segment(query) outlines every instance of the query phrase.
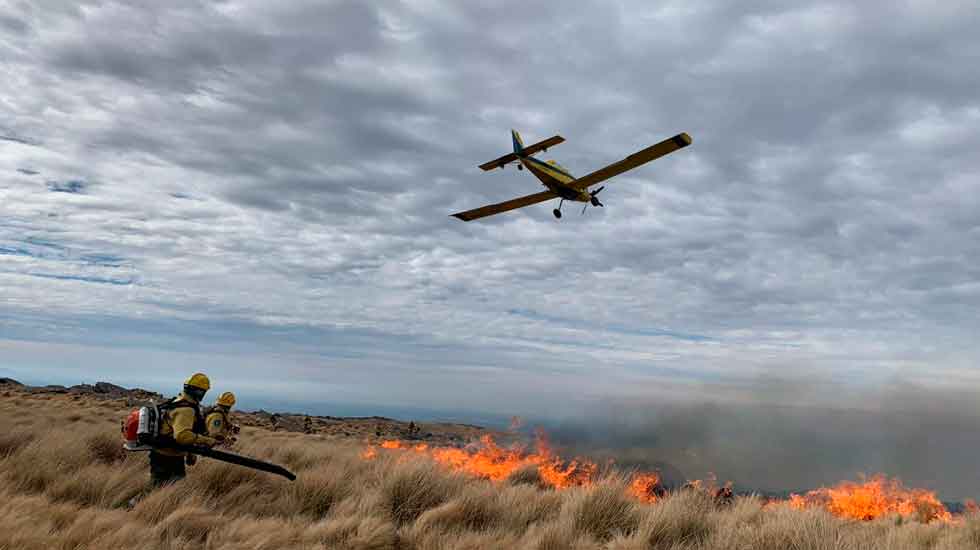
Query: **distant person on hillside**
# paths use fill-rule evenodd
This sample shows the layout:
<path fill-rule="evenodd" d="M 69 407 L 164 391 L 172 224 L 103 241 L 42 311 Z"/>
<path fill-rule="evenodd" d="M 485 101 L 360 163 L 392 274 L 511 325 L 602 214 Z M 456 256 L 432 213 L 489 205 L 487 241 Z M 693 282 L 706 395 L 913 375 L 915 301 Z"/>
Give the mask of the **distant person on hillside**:
<path fill-rule="evenodd" d="M 211 437 L 218 439 L 224 439 L 224 443 L 230 444 L 237 441 L 233 434 L 239 433 L 239 427 L 231 422 L 230 415 L 231 408 L 236 402 L 235 395 L 231 392 L 223 392 L 216 401 L 206 418 L 207 433 Z"/>
<path fill-rule="evenodd" d="M 280 415 L 276 413 L 271 415 L 270 419 L 272 431 L 278 431 L 280 427 Z"/>
<path fill-rule="evenodd" d="M 304 420 L 304 433 L 309 434 L 315 434 L 315 429 L 313 425 L 312 419 L 310 416 L 306 416 Z"/>
<path fill-rule="evenodd" d="M 412 421 L 410 421 L 408 428 L 408 437 L 412 439 L 416 439 L 420 436 L 421 428 Z"/>
<path fill-rule="evenodd" d="M 195 373 L 185 381 L 182 393 L 177 397 L 159 406 L 161 413 L 159 432 L 159 438 L 163 443 L 172 442 L 182 445 L 197 445 L 212 447 L 220 440 L 206 435 L 206 424 L 199 405 L 210 388 L 210 382 L 207 376 L 202 373 Z M 186 474 L 185 463 L 192 466 L 196 461 L 195 455 L 173 449 L 161 448 L 154 448 L 149 454 L 151 480 L 153 487 L 159 487 L 184 478 Z"/>

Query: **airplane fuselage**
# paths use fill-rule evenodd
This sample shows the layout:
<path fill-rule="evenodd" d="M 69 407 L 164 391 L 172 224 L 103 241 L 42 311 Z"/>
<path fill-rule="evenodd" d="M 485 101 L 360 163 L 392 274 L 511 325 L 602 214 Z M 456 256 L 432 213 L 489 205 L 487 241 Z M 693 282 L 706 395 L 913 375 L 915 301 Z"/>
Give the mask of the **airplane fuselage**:
<path fill-rule="evenodd" d="M 586 189 L 578 189 L 570 185 L 576 178 L 563 168 L 550 163 L 541 161 L 531 156 L 519 156 L 520 163 L 539 179 L 543 185 L 563 199 L 571 201 L 589 202 L 591 197 Z"/>

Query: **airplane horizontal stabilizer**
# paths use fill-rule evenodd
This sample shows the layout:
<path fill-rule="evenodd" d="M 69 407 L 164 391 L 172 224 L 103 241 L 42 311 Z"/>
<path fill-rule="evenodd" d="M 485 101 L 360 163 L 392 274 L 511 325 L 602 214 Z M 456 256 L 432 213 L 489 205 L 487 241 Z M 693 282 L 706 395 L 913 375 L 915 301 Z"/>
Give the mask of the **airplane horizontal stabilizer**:
<path fill-rule="evenodd" d="M 522 152 L 525 155 L 532 155 L 538 152 L 559 144 L 565 141 L 560 135 L 556 135 L 528 146 L 523 147 Z"/>
<path fill-rule="evenodd" d="M 518 156 L 514 153 L 510 153 L 508 154 L 483 164 L 479 166 L 482 170 L 487 171 L 502 167 L 517 160 Z"/>
<path fill-rule="evenodd" d="M 556 135 L 549 138 L 525 147 L 520 144 L 518 135 L 514 132 L 515 151 L 519 151 L 520 156 L 529 156 L 565 141 L 560 135 Z M 487 171 L 502 167 L 519 159 L 518 152 L 514 152 L 485 163 L 479 166 L 482 170 Z"/>

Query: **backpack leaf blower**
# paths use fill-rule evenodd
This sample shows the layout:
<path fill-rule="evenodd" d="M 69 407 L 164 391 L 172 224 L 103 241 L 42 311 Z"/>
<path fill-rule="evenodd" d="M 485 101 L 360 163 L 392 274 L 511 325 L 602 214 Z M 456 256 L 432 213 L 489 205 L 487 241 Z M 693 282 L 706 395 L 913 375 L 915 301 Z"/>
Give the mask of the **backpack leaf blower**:
<path fill-rule="evenodd" d="M 161 416 L 160 408 L 154 404 L 149 406 L 144 406 L 132 411 L 123 423 L 122 431 L 124 440 L 124 448 L 128 451 L 150 451 L 154 449 L 165 448 L 185 452 L 282 476 L 292 481 L 297 478 L 294 474 L 282 466 L 234 453 L 214 449 L 202 446 L 186 445 L 181 445 L 167 438 L 161 438 L 159 431 Z"/>

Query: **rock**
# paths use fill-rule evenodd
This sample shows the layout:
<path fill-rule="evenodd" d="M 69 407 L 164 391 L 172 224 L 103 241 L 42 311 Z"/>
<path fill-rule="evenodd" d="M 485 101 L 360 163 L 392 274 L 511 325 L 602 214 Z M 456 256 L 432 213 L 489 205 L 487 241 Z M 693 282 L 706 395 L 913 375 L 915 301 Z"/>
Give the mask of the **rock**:
<path fill-rule="evenodd" d="M 97 382 L 94 386 L 94 391 L 97 393 L 124 394 L 130 391 L 120 386 L 105 382 Z M 133 391 L 144 391 L 137 389 Z"/>
<path fill-rule="evenodd" d="M 164 396 L 158 393 L 139 388 L 129 389 L 106 382 L 98 382 L 94 384 L 80 384 L 69 387 L 59 385 L 27 386 L 9 378 L 0 378 L 0 388 L 7 390 L 25 391 L 31 394 L 66 394 L 77 400 L 81 398 L 112 399 L 125 400 L 128 406 L 133 403 L 144 404 L 150 401 L 160 402 L 166 400 Z"/>

